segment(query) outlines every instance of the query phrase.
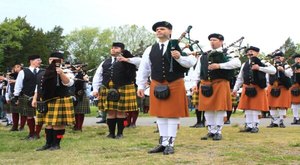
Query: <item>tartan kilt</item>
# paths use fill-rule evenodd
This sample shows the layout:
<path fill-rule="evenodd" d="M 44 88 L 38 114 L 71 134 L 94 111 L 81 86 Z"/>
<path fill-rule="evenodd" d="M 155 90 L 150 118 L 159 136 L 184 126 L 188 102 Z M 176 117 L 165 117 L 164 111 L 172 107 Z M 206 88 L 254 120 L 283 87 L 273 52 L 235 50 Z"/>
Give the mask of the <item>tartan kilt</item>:
<path fill-rule="evenodd" d="M 43 119 L 44 120 L 44 124 L 51 126 L 70 125 L 74 124 L 75 120 L 74 116 L 74 112 L 73 101 L 71 97 L 62 97 L 64 98 L 60 98 L 50 101 L 48 104 L 48 111 L 45 115 Z"/>
<path fill-rule="evenodd" d="M 135 85 L 133 84 L 125 85 L 118 88 L 118 92 L 120 93 L 120 97 L 119 101 L 114 102 L 112 101 L 107 101 L 107 94 L 109 89 L 114 87 L 112 81 L 110 81 L 109 86 L 109 88 L 104 87 L 106 86 L 101 86 L 99 90 L 100 90 L 99 95 L 99 101 L 98 106 L 99 110 L 105 111 L 109 110 L 126 111 L 138 111 L 137 103 L 137 99 Z"/>
<path fill-rule="evenodd" d="M 9 113 L 11 113 L 11 107 L 10 109 L 11 105 L 9 104 L 4 104 L 3 102 L 3 108 L 4 112 Z"/>
<path fill-rule="evenodd" d="M 36 121 L 35 119 L 36 125 L 43 125 L 45 122 L 45 114 L 43 113 L 36 112 Z"/>
<path fill-rule="evenodd" d="M 88 114 L 92 111 L 90 111 L 90 107 L 89 98 L 85 95 L 87 94 L 84 94 L 82 100 L 80 101 L 78 101 L 78 103 L 74 108 L 74 113 L 77 114 Z"/>
<path fill-rule="evenodd" d="M 19 110 L 19 112 L 22 116 L 33 117 L 36 115 L 36 110 L 33 108 L 28 106 L 28 99 L 31 97 L 24 95 L 20 96 L 19 97 L 19 105 L 17 106 Z"/>
<path fill-rule="evenodd" d="M 199 93 L 198 92 L 194 92 L 192 95 L 192 99 L 191 102 L 193 106 L 198 106 L 198 101 L 199 103 L 198 99 L 199 101 Z"/>
<path fill-rule="evenodd" d="M 18 106 L 13 106 L 15 105 L 10 104 L 9 109 L 10 107 L 10 112 L 13 113 L 20 113 L 19 108 Z"/>

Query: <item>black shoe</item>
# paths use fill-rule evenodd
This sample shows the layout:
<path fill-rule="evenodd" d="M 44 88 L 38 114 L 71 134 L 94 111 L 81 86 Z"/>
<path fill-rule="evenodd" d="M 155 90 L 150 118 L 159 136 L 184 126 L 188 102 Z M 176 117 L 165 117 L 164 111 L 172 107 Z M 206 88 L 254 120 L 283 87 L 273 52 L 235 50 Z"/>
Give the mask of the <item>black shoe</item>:
<path fill-rule="evenodd" d="M 278 127 L 278 124 L 271 123 L 269 126 L 266 127 L 268 128 Z"/>
<path fill-rule="evenodd" d="M 201 123 L 197 123 L 194 125 L 189 127 L 194 128 L 200 128 L 205 126 Z"/>
<path fill-rule="evenodd" d="M 96 122 L 97 124 L 106 123 L 106 120 L 99 120 L 101 121 Z"/>
<path fill-rule="evenodd" d="M 205 136 L 200 138 L 202 139 L 200 140 L 208 140 L 208 138 L 213 138 L 215 134 L 211 133 L 209 133 Z"/>
<path fill-rule="evenodd" d="M 259 132 L 259 128 L 255 127 L 251 129 L 251 133 L 258 133 Z"/>
<path fill-rule="evenodd" d="M 52 147 L 51 146 L 51 145 L 46 144 L 46 145 L 43 146 L 35 150 L 38 151 L 42 151 L 47 150 Z"/>
<path fill-rule="evenodd" d="M 240 132 L 251 132 L 252 128 L 248 127 L 245 127 L 245 128 L 239 131 Z"/>
<path fill-rule="evenodd" d="M 114 138 L 117 137 L 113 134 L 109 134 L 105 137 L 110 138 Z"/>
<path fill-rule="evenodd" d="M 222 138 L 222 134 L 216 133 L 213 137 L 212 139 L 215 141 L 221 140 Z"/>
<path fill-rule="evenodd" d="M 13 128 L 13 127 L 9 130 L 12 131 L 20 131 L 16 128 Z"/>
<path fill-rule="evenodd" d="M 162 152 L 164 151 L 166 147 L 162 145 L 159 145 L 149 151 L 148 152 L 149 154 L 153 153 L 157 153 Z"/>
<path fill-rule="evenodd" d="M 96 118 L 101 118 L 102 116 L 103 115 L 100 115 L 96 116 Z"/>
<path fill-rule="evenodd" d="M 136 128 L 136 125 L 135 124 L 131 124 L 130 127 L 132 128 Z"/>
<path fill-rule="evenodd" d="M 293 123 L 292 121 L 291 125 L 295 125 L 300 124 L 300 119 L 297 120 L 294 116 Z"/>
<path fill-rule="evenodd" d="M 230 120 L 226 120 L 228 121 L 224 122 L 224 124 L 231 124 L 231 121 Z"/>
<path fill-rule="evenodd" d="M 166 146 L 163 152 L 164 155 L 174 154 L 174 147 L 170 146 Z"/>
<path fill-rule="evenodd" d="M 6 126 L 9 126 L 14 124 L 11 122 L 7 122 Z"/>
<path fill-rule="evenodd" d="M 59 150 L 60 148 L 60 146 L 56 145 L 55 146 L 51 146 L 49 149 L 50 151 Z"/>
<path fill-rule="evenodd" d="M 27 135 L 29 136 L 27 136 L 24 138 L 20 140 L 26 140 L 30 141 L 35 140 L 35 137 L 33 136 Z"/>
<path fill-rule="evenodd" d="M 115 139 L 122 139 L 123 138 L 123 134 L 120 134 L 116 136 Z"/>
<path fill-rule="evenodd" d="M 286 126 L 285 127 L 284 123 L 280 123 L 279 126 L 281 128 L 285 128 Z"/>

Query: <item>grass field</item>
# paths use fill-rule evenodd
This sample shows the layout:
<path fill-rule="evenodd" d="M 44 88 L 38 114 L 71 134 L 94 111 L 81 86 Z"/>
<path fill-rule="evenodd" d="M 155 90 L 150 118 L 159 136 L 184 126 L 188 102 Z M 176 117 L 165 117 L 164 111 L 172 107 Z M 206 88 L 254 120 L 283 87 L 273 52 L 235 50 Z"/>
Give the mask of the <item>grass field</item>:
<path fill-rule="evenodd" d="M 19 132 L 9 132 L 7 127 L 0 126 L 0 164 L 78 164 L 82 165 L 101 164 L 199 164 L 238 164 L 242 165 L 247 164 L 300 164 L 300 127 L 275 128 L 273 129 L 261 128 L 259 134 L 243 133 L 238 133 L 238 126 L 224 127 L 223 132 L 223 141 L 201 141 L 200 137 L 206 134 L 206 129 L 180 127 L 175 144 L 175 154 L 166 156 L 159 154 L 147 154 L 148 150 L 157 145 L 158 134 L 154 133 L 155 127 L 147 126 L 132 128 L 126 128 L 124 131 L 124 138 L 120 140 L 106 138 L 107 130 L 106 126 L 90 127 L 85 127 L 83 132 L 73 132 L 69 127 L 61 144 L 62 149 L 57 151 L 50 151 L 36 152 L 35 149 L 43 145 L 45 141 L 42 139 L 34 141 L 24 141 L 20 139 L 26 135 L 27 131 Z"/>

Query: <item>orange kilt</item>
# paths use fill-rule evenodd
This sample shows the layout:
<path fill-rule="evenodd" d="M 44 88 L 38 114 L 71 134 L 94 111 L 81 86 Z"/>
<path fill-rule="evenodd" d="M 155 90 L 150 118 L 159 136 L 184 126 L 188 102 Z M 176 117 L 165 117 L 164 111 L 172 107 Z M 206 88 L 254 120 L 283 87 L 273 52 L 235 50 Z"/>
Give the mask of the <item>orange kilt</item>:
<path fill-rule="evenodd" d="M 227 111 L 231 111 L 232 109 L 232 103 L 230 87 L 229 81 L 221 79 L 216 79 L 211 82 L 209 81 L 201 81 L 200 86 L 203 84 L 204 85 L 215 83 L 211 86 L 213 86 L 213 92 L 212 96 L 208 97 L 203 96 L 201 92 L 201 87 L 199 87 L 199 103 L 198 107 L 200 111 L 222 111 L 226 110 Z"/>
<path fill-rule="evenodd" d="M 295 96 L 291 94 L 291 103 L 294 104 L 300 104 L 300 96 Z M 291 91 L 291 89 L 295 88 L 299 88 L 299 84 L 297 83 L 293 85 L 292 86 L 290 89 L 290 93 Z"/>
<path fill-rule="evenodd" d="M 246 96 L 245 92 L 245 88 L 249 85 L 243 84 L 243 87 L 241 96 L 240 101 L 238 107 L 238 109 L 247 110 L 253 110 L 264 111 L 268 111 L 269 109 L 267 108 L 269 108 L 266 90 L 265 89 L 261 89 L 259 86 L 255 85 L 252 85 L 256 88 L 257 94 L 255 97 L 250 97 Z"/>
<path fill-rule="evenodd" d="M 188 101 L 186 96 L 186 92 L 183 79 L 179 79 L 172 82 L 169 82 L 165 81 L 161 83 L 154 80 L 151 81 L 150 88 L 150 105 L 149 114 L 152 116 L 162 117 L 169 118 L 188 117 L 189 116 L 188 109 Z M 170 96 L 166 99 L 165 100 L 157 99 L 154 95 L 154 87 L 160 84 L 168 84 L 168 85 L 170 89 Z"/>
<path fill-rule="evenodd" d="M 291 93 L 289 89 L 287 89 L 283 86 L 279 86 L 280 90 L 280 95 L 277 97 L 272 96 L 270 92 L 271 92 L 272 87 L 270 84 L 267 89 L 267 93 L 268 101 L 270 109 L 273 108 L 283 108 L 287 109 L 291 107 Z"/>

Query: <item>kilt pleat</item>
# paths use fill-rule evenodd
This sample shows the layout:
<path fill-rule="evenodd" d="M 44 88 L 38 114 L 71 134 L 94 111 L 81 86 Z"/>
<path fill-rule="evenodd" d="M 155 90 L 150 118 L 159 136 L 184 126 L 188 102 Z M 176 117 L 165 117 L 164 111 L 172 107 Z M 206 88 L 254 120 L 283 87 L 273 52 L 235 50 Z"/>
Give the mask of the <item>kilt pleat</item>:
<path fill-rule="evenodd" d="M 28 99 L 31 97 L 23 95 L 21 96 L 19 96 L 19 105 L 17 106 L 21 115 L 23 116 L 32 117 L 36 115 L 36 110 L 33 108 L 28 106 Z"/>
<path fill-rule="evenodd" d="M 105 111 L 109 110 L 126 111 L 136 111 L 138 110 L 137 101 L 136 90 L 134 84 L 125 85 L 118 88 L 118 92 L 120 93 L 120 97 L 119 101 L 113 102 L 115 101 L 107 101 L 107 94 L 109 89 L 114 87 L 112 82 L 109 83 L 109 88 L 104 87 L 106 86 L 101 86 L 100 88 L 99 97 L 99 101 L 98 106 L 99 110 Z"/>
<path fill-rule="evenodd" d="M 85 94 L 82 99 L 83 100 L 78 101 L 78 103 L 74 108 L 75 115 L 76 114 L 88 114 L 92 111 L 90 111 L 90 106 L 89 99 Z"/>
<path fill-rule="evenodd" d="M 44 123 L 47 125 L 55 126 L 55 125 L 59 126 L 60 125 L 70 125 L 74 124 L 75 120 L 74 115 L 74 111 L 73 102 L 71 97 L 66 97 L 62 98 L 59 98 L 49 102 L 48 105 L 48 111 L 45 115 L 44 119 Z"/>

